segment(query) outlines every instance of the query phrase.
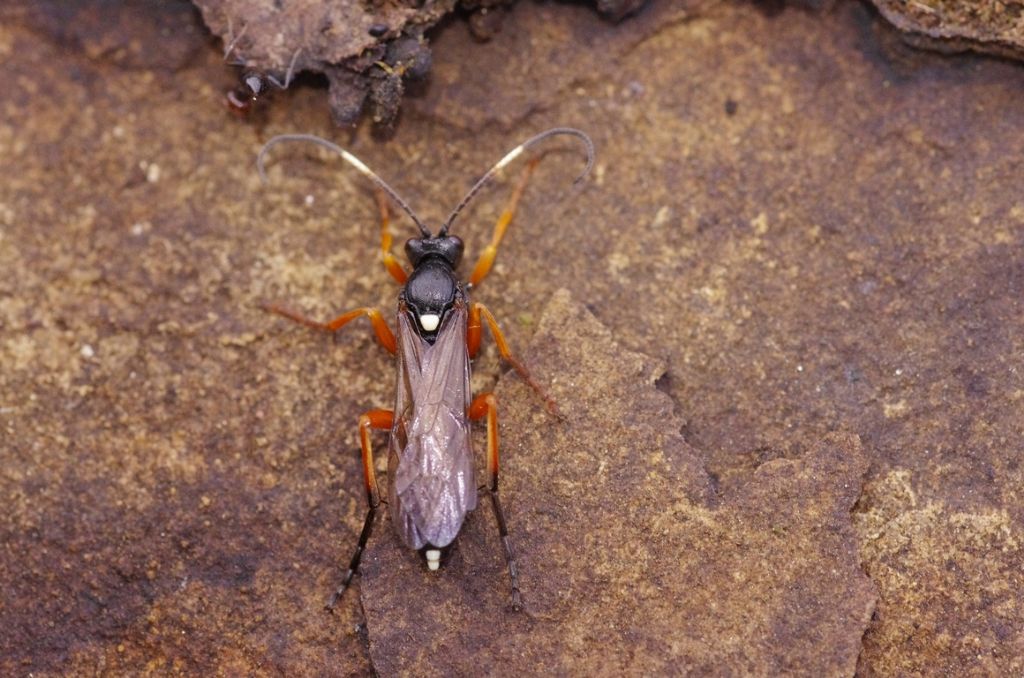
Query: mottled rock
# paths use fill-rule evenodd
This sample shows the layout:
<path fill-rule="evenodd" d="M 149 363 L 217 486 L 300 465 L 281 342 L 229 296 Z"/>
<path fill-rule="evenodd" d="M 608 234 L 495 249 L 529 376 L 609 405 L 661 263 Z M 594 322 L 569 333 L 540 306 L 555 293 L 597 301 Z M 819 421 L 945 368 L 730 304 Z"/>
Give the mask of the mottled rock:
<path fill-rule="evenodd" d="M 957 509 L 940 500 L 925 500 L 917 494 L 907 471 L 891 471 L 871 486 L 859 503 L 855 523 L 868 574 L 880 589 L 880 602 L 876 611 L 877 630 L 866 638 L 865 659 L 860 666 L 863 675 L 944 674 L 1021 675 L 1024 671 L 1024 627 L 1020 620 L 1020 592 L 1024 587 L 1024 530 L 1019 519 L 1006 509 Z"/>
<path fill-rule="evenodd" d="M 999 0 L 918 0 L 911 2 L 900 0 L 872 0 L 884 17 L 907 35 L 913 44 L 945 52 L 955 52 L 971 50 L 1016 58 L 1024 58 L 1024 23 L 1020 20 L 1024 7 L 1018 2 L 1003 2 Z"/>
<path fill-rule="evenodd" d="M 431 76 L 431 87 L 407 103 L 411 109 L 447 124 L 477 130 L 493 124 L 508 128 L 563 97 L 598 54 L 611 67 L 639 43 L 665 29 L 699 14 L 708 0 L 679 0 L 670 2 L 652 2 L 622 23 L 613 23 L 599 16 L 586 6 L 547 4 L 531 7 L 518 3 L 506 12 L 501 31 L 492 35 L 483 50 L 472 38 L 472 27 L 457 23 L 446 26 L 431 37 L 434 48 L 443 52 L 446 58 L 435 63 Z M 511 82 L 518 83 L 513 87 L 503 85 Z M 630 3 L 614 3 L 625 7 Z"/>
<path fill-rule="evenodd" d="M 499 383 L 504 499 L 519 561 L 526 612 L 510 611 L 508 581 L 489 505 L 483 500 L 441 572 L 428 572 L 417 553 L 404 550 L 385 520 L 364 560 L 361 590 L 374 666 L 386 675 L 484 672 L 501 675 L 519 674 L 524 658 L 537 673 L 642 675 L 674 673 L 773 674 L 797 668 L 812 675 L 851 675 L 875 600 L 874 588 L 860 568 L 850 516 L 867 463 L 856 436 L 836 435 L 819 442 L 804 460 L 775 460 L 760 467 L 746 486 L 719 498 L 696 455 L 679 434 L 683 422 L 670 399 L 654 386 L 665 369 L 656 361 L 615 344 L 611 332 L 562 290 L 550 300 L 526 354 L 535 375 L 559 402 L 564 420 L 545 416 L 535 394 L 510 374 Z"/>
<path fill-rule="evenodd" d="M 367 589 L 396 577 L 404 587 L 377 600 L 395 611 L 471 609 L 547 662 L 564 651 L 555 620 L 579 631 L 582 614 L 608 610 L 615 629 L 590 619 L 588 634 L 568 636 L 574 656 L 603 657 L 600 643 L 635 637 L 640 651 L 615 660 L 645 667 L 674 658 L 798 657 L 814 622 L 839 639 L 825 604 L 770 587 L 798 580 L 804 549 L 832 548 L 807 563 L 860 561 L 879 595 L 856 669 L 865 676 L 925 672 L 1018 674 L 1024 607 L 1019 598 L 1024 373 L 1024 208 L 1019 189 L 1024 76 L 1016 63 L 967 55 L 951 57 L 908 48 L 884 19 L 860 3 L 840 2 L 824 13 L 709 2 L 672 15 L 653 2 L 615 29 L 622 43 L 594 41 L 574 23 L 594 10 L 569 3 L 516 3 L 504 28 L 483 46 L 455 21 L 431 42 L 435 78 L 386 143 L 364 129 L 341 133 L 324 113 L 324 91 L 305 85 L 278 94 L 256 124 L 226 114 L 221 99 L 234 76 L 186 3 L 135 4 L 100 15 L 90 3 L 0 5 L 0 57 L 6 73 L 0 104 L 0 566 L 0 674 L 367 674 L 374 671 L 358 582 L 331 618 L 320 612 L 358 535 L 364 508 L 355 424 L 361 411 L 390 405 L 394 365 L 358 324 L 332 340 L 265 316 L 258 303 L 277 299 L 323 319 L 362 304 L 391 309 L 397 290 L 375 261 L 379 239 L 372 192 L 337 160 L 311 148 L 275 148 L 262 186 L 252 164 L 261 143 L 276 132 L 318 132 L 349 148 L 396 187 L 425 220 L 436 225 L 483 170 L 519 141 L 547 126 L 572 123 L 594 136 L 599 160 L 590 179 L 573 192 L 579 150 L 553 142 L 530 184 L 492 274 L 473 294 L 493 310 L 511 342 L 570 407 L 577 400 L 608 416 L 553 420 L 514 376 L 501 380 L 508 511 L 521 548 L 527 602 L 552 618 L 507 615 L 507 582 L 487 506 L 472 517 L 451 566 L 434 581 L 379 527 L 374 544 L 398 572 L 367 571 Z M 573 335 L 585 346 L 621 348 L 614 374 L 640 366 L 620 390 L 642 402 L 634 428 L 640 462 L 617 447 L 573 448 L 591 425 L 610 441 L 624 424 L 599 369 L 566 370 Z M 488 238 L 517 170 L 513 167 L 458 220 L 470 260 Z M 558 287 L 571 287 L 577 334 L 538 332 L 536 319 Z M 490 629 L 473 629 L 486 646 L 444 645 L 529 674 L 535 655 L 492 643 Z M 709 610 L 681 623 L 675 650 L 650 634 L 651 619 L 710 594 Z M 842 519 L 855 492 L 837 480 L 858 477 L 867 464 L 864 487 L 853 514 L 858 551 L 851 556 Z M 501 368 L 490 345 L 474 365 L 476 391 L 490 389 Z M 810 665 L 849 672 L 854 649 L 844 643 Z M 466 58 L 492 77 L 490 91 L 452 77 Z M 736 607 L 760 611 L 722 650 L 708 640 L 737 625 Z M 839 570 L 811 583 L 830 593 L 860 581 Z M 596 542 L 558 541 L 571 520 L 586 523 Z M 569 454 L 564 467 L 531 457 L 550 443 Z M 378 644 L 399 642 L 386 630 L 402 617 L 390 614 L 374 626 Z M 723 594 L 712 576 L 731 568 L 745 578 Z M 518 25 L 539 26 L 530 37 L 493 50 Z M 669 547 L 683 554 L 673 577 L 658 557 Z M 410 644 L 380 667 L 415 663 Z M 750 644 L 770 624 L 777 624 L 771 648 Z M 613 488 L 624 488 L 606 507 L 587 505 Z M 799 616 L 779 617 L 789 600 L 807 604 Z M 814 512 L 832 534 L 807 533 Z M 338 100 L 347 111 L 364 103 L 355 96 Z M 483 97 L 498 91 L 507 114 Z M 396 216 L 397 239 L 413 230 Z M 428 640 L 442 621 L 415 631 Z M 579 567 L 570 546 L 593 561 Z"/>

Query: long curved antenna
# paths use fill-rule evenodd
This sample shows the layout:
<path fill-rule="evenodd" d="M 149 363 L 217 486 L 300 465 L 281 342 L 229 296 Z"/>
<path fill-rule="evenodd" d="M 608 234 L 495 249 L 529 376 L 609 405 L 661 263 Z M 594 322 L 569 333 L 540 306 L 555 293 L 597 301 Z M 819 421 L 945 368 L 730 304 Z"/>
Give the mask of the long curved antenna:
<path fill-rule="evenodd" d="M 258 153 L 257 162 L 257 169 L 262 182 L 267 183 L 267 178 L 264 166 L 264 158 L 267 152 L 274 146 L 282 142 L 295 141 L 310 142 L 335 152 L 345 161 L 370 180 L 387 194 L 405 213 L 409 215 L 419 229 L 424 238 L 431 238 L 431 233 L 401 197 L 382 179 L 355 156 L 336 144 L 320 137 L 309 134 L 282 134 L 274 137 L 267 141 Z"/>
<path fill-rule="evenodd" d="M 591 170 L 594 164 L 595 153 L 593 141 L 583 132 L 575 128 L 557 127 L 537 134 L 510 151 L 479 179 L 459 203 L 445 221 L 439 232 L 438 237 L 446 236 L 449 228 L 457 216 L 469 203 L 476 194 L 484 187 L 495 174 L 514 160 L 526 150 L 543 140 L 556 135 L 567 135 L 579 138 L 585 144 L 587 155 L 587 163 L 582 173 L 574 179 L 574 184 L 579 183 Z"/>

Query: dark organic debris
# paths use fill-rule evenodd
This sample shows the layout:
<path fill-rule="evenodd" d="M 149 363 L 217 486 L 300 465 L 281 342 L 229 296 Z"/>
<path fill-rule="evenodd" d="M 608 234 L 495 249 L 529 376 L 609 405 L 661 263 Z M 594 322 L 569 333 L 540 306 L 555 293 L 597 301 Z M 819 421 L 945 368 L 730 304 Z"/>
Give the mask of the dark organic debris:
<path fill-rule="evenodd" d="M 353 123 L 367 106 L 374 121 L 386 125 L 393 122 L 409 83 L 424 79 L 431 67 L 431 52 L 424 32 L 456 10 L 470 10 L 469 24 L 475 37 L 484 42 L 500 30 L 505 7 L 512 4 L 511 0 L 441 0 L 429 3 L 399 2 L 368 3 L 345 0 L 328 4 L 311 0 L 295 0 L 277 7 L 258 0 L 194 0 L 210 30 L 224 41 L 226 62 L 242 67 L 246 74 L 254 72 L 269 80 L 287 84 L 298 72 L 324 73 L 331 88 L 328 101 L 334 120 L 341 125 Z M 597 0 L 596 7 L 601 14 L 615 21 L 637 12 L 647 0 Z"/>
<path fill-rule="evenodd" d="M 431 56 L 422 32 L 456 9 L 457 0 L 442 0 L 425 4 L 393 2 L 368 4 L 351 0 L 327 4 L 310 0 L 298 0 L 277 6 L 254 0 L 195 0 L 208 27 L 224 41 L 226 61 L 285 83 L 300 72 L 323 73 L 327 78 L 330 90 L 328 102 L 335 120 L 340 124 L 354 122 L 369 100 L 375 121 L 387 124 L 392 121 L 397 112 L 406 81 L 421 78 L 429 69 Z"/>

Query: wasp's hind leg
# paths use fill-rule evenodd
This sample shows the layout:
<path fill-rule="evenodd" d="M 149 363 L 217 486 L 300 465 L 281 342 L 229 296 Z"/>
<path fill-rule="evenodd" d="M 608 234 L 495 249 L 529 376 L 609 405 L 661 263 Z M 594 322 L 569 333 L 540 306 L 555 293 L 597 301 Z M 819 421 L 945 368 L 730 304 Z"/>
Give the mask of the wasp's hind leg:
<path fill-rule="evenodd" d="M 349 586 L 353 577 L 358 571 L 362 555 L 371 533 L 377 509 L 381 502 L 374 469 L 372 447 L 370 437 L 370 429 L 391 429 L 394 417 L 393 412 L 386 410 L 375 410 L 363 414 L 359 420 L 359 431 L 368 508 L 356 549 L 344 574 L 340 585 L 332 595 L 325 608 L 332 612 L 336 604 Z"/>
<path fill-rule="evenodd" d="M 476 420 L 486 417 L 487 425 L 487 459 L 488 481 L 486 488 L 490 497 L 497 524 L 511 583 L 512 607 L 517 610 L 522 609 L 522 595 L 519 586 L 518 570 L 515 554 L 509 534 L 507 524 L 498 493 L 499 464 L 497 414 L 497 398 L 491 393 L 484 393 L 476 397 L 471 403 L 468 414 L 471 419 Z"/>

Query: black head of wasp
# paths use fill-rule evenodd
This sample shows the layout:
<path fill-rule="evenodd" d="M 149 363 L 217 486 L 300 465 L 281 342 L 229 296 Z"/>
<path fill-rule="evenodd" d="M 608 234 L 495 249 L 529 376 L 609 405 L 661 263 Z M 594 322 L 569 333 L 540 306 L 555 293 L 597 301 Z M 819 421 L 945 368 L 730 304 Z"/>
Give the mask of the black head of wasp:
<path fill-rule="evenodd" d="M 377 308 L 361 307 L 322 323 L 275 304 L 263 308 L 313 329 L 334 333 L 355 318 L 368 317 L 378 341 L 399 360 L 394 410 L 369 410 L 358 419 L 368 509 L 357 546 L 340 584 L 326 606 L 331 610 L 357 572 L 381 499 L 375 476 L 370 429 L 389 430 L 387 503 L 395 529 L 405 545 L 421 553 L 429 570 L 438 570 L 444 553 L 459 533 L 466 514 L 476 508 L 479 489 L 488 492 L 496 519 L 511 582 L 513 607 L 522 607 L 516 562 L 498 492 L 497 398 L 489 392 L 470 399 L 470 362 L 480 347 L 483 322 L 488 326 L 501 355 L 545 401 L 550 411 L 557 412 L 555 404 L 511 351 L 494 317 L 483 304 L 469 301 L 468 289 L 477 286 L 490 272 L 500 244 L 538 159 L 528 162 L 486 246 L 465 283 L 455 274 L 464 250 L 462 239 L 448 233 L 454 220 L 491 178 L 525 151 L 549 137 L 568 135 L 583 141 L 588 161 L 577 182 L 588 174 L 594 163 L 594 145 L 586 134 L 573 128 L 553 128 L 534 136 L 510 151 L 476 182 L 434 235 L 392 188 L 351 153 L 329 141 L 308 134 L 282 135 L 273 138 L 262 147 L 256 165 L 265 182 L 264 157 L 271 148 L 283 142 L 309 142 L 333 151 L 377 186 L 381 225 L 381 246 L 385 268 L 403 286 L 398 297 L 397 338 Z M 409 274 L 392 253 L 386 195 L 413 220 L 420 234 L 405 243 L 405 251 L 413 270 Z M 487 419 L 487 484 L 476 486 L 469 421 Z"/>

